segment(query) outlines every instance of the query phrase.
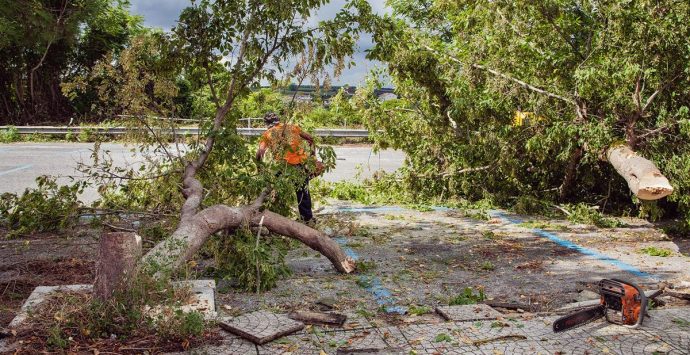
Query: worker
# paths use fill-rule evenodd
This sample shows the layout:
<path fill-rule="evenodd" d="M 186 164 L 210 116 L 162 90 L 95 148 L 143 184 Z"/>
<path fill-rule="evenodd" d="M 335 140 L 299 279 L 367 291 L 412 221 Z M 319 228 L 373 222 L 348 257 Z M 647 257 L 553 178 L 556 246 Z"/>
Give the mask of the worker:
<path fill-rule="evenodd" d="M 305 174 L 305 180 L 298 183 L 296 193 L 300 217 L 304 223 L 310 222 L 313 223 L 312 203 L 309 188 L 310 175 L 306 169 L 305 164 L 309 158 L 304 146 L 304 142 L 309 143 L 310 154 L 313 158 L 316 152 L 314 140 L 312 136 L 301 130 L 300 126 L 280 122 L 280 118 L 275 112 L 269 112 L 263 118 L 265 124 L 267 129 L 261 136 L 256 156 L 257 162 L 261 161 L 267 150 L 271 152 L 274 159 L 283 161 L 289 166 L 300 169 Z"/>

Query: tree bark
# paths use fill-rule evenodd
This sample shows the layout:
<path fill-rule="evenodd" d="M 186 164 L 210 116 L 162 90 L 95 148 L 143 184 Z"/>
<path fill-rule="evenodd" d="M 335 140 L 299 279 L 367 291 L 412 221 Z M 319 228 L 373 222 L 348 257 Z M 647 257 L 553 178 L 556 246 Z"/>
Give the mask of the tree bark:
<path fill-rule="evenodd" d="M 109 299 L 116 290 L 126 286 L 134 272 L 142 252 L 142 241 L 140 237 L 134 233 L 128 232 L 116 232 L 112 233 L 102 234 L 99 245 L 99 258 L 97 263 L 96 274 L 93 290 L 94 295 L 97 299 L 104 300 Z"/>
<path fill-rule="evenodd" d="M 666 177 L 660 171 L 653 162 L 640 156 L 626 145 L 620 145 L 609 148 L 606 153 L 606 157 L 616 170 L 627 182 L 630 189 L 636 196 L 642 200 L 657 200 L 669 195 L 673 192 L 673 188 Z"/>
<path fill-rule="evenodd" d="M 258 226 L 260 219 L 264 216 L 263 226 L 272 232 L 296 239 L 327 257 L 339 272 L 348 273 L 354 271 L 354 262 L 351 258 L 347 257 L 338 244 L 324 234 L 307 226 L 272 212 L 268 211 L 258 212 L 258 206 L 231 207 L 224 205 L 216 205 L 207 208 L 190 217 L 182 219 L 176 231 L 167 239 L 159 243 L 143 257 L 141 265 L 159 277 L 163 277 L 184 265 L 186 261 L 190 260 L 212 234 L 225 229 L 240 227 L 243 223 L 247 223 L 251 226 Z"/>
<path fill-rule="evenodd" d="M 570 194 L 575 184 L 577 177 L 577 168 L 582 158 L 584 152 L 584 148 L 577 146 L 573 151 L 570 156 L 563 181 L 559 189 L 559 197 L 561 201 L 566 200 Z"/>

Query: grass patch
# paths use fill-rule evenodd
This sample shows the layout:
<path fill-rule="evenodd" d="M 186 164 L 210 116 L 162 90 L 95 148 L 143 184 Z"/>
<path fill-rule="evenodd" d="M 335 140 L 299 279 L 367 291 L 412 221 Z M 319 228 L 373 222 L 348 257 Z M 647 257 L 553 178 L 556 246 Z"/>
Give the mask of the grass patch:
<path fill-rule="evenodd" d="M 156 281 L 146 276 L 139 276 L 124 292 L 116 292 L 111 299 L 104 302 L 94 298 L 91 293 L 65 292 L 55 294 L 35 308 L 27 320 L 18 330 L 18 335 L 15 339 L 23 352 L 30 353 L 49 352 L 82 353 L 118 351 L 128 347 L 142 348 L 154 353 L 186 350 L 205 341 L 208 325 L 202 314 L 196 311 L 182 312 L 179 307 L 188 303 L 193 295 L 188 287 L 175 288 L 168 283 Z"/>
<path fill-rule="evenodd" d="M 675 318 L 671 321 L 675 324 L 681 327 L 682 328 L 690 328 L 690 321 L 683 319 L 679 318 Z"/>
<path fill-rule="evenodd" d="M 431 313 L 432 310 L 431 307 L 424 305 L 420 306 L 416 305 L 410 305 L 408 309 L 408 313 L 412 315 L 418 316 L 426 314 Z"/>
<path fill-rule="evenodd" d="M 441 333 L 435 336 L 437 337 L 434 338 L 434 342 L 452 342 L 453 340 L 453 338 L 449 335 L 445 333 Z"/>
<path fill-rule="evenodd" d="M 589 206 L 583 203 L 565 206 L 565 209 L 569 211 L 568 220 L 574 223 L 578 223 L 594 225 L 600 228 L 614 228 L 623 227 L 625 224 L 618 220 L 613 218 L 606 217 L 595 208 Z"/>
<path fill-rule="evenodd" d="M 494 264 L 489 261 L 484 261 L 480 266 L 481 269 L 485 271 L 493 271 L 495 268 Z"/>
<path fill-rule="evenodd" d="M 567 226 L 563 225 L 546 222 L 540 221 L 526 221 L 517 225 L 520 227 L 531 229 L 557 230 L 558 231 L 566 231 L 568 230 Z"/>
<path fill-rule="evenodd" d="M 648 247 L 640 249 L 640 253 L 642 253 L 650 256 L 667 257 L 672 255 L 673 253 L 671 250 L 663 248 L 658 248 L 651 246 L 652 247 Z"/>
<path fill-rule="evenodd" d="M 356 264 L 356 269 L 358 272 L 365 273 L 372 270 L 376 269 L 377 266 L 375 262 L 370 260 L 369 261 L 360 259 L 356 261 L 355 266 Z"/>
<path fill-rule="evenodd" d="M 449 300 L 449 305 L 466 305 L 475 304 L 482 301 L 486 299 L 485 293 L 484 293 L 483 289 L 479 289 L 475 294 L 475 290 L 469 287 L 468 287 L 463 290 L 463 292 L 454 297 Z"/>

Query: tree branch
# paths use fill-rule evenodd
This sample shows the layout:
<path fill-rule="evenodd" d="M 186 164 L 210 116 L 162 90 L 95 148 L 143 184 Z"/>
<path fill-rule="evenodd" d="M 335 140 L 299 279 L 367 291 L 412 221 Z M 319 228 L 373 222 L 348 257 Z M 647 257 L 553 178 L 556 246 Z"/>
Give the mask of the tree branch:
<path fill-rule="evenodd" d="M 657 90 L 648 97 L 644 106 L 641 111 L 642 115 L 646 111 L 653 101 L 658 94 L 670 86 L 675 80 L 681 76 L 681 74 L 679 74 L 663 83 L 662 84 Z"/>
<path fill-rule="evenodd" d="M 64 0 L 63 5 L 60 11 L 58 18 L 56 22 L 56 28 L 51 39 L 48 43 L 44 52 L 38 63 L 31 69 L 30 74 L 29 82 L 30 88 L 30 94 L 32 102 L 36 101 L 35 100 L 34 87 L 34 79 L 35 71 L 42 66 L 45 59 L 47 55 L 49 50 L 51 47 L 57 36 L 57 32 L 58 28 L 61 24 L 64 13 L 65 13 L 68 1 Z"/>
<path fill-rule="evenodd" d="M 515 83 L 522 87 L 540 94 L 544 95 L 548 97 L 557 99 L 572 105 L 578 108 L 578 105 L 575 100 L 566 97 L 561 95 L 555 94 L 545 90 L 529 84 L 521 80 L 507 74 L 505 74 L 480 64 L 473 63 L 469 65 L 474 68 L 482 70 L 490 73 L 494 75 Z M 457 58 L 447 54 L 443 54 L 453 61 L 460 64 L 465 64 Z M 424 48 L 434 53 L 438 54 L 442 54 L 434 49 L 427 45 L 423 45 Z"/>

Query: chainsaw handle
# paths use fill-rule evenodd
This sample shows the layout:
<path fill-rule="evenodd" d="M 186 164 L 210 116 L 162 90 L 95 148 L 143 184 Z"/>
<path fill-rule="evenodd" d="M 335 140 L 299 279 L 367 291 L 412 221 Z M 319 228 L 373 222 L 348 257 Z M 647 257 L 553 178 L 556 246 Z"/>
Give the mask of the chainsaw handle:
<path fill-rule="evenodd" d="M 640 296 L 640 300 L 641 302 L 639 315 L 636 324 L 632 325 L 622 325 L 628 328 L 638 328 L 642 323 L 646 314 L 647 307 L 648 301 L 646 296 L 644 292 L 637 284 L 619 279 L 612 278 L 611 280 L 627 284 L 635 288 Z"/>

